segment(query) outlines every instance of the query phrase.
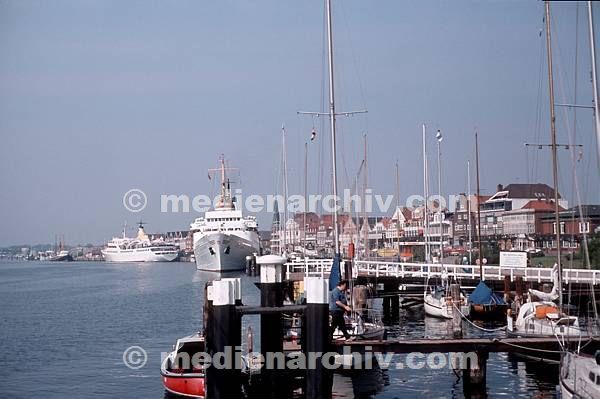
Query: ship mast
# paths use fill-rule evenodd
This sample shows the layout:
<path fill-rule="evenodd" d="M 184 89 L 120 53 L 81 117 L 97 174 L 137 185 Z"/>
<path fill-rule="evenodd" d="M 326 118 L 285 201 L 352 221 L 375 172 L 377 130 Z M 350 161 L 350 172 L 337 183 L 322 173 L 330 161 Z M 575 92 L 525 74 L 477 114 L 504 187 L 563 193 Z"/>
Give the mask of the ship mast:
<path fill-rule="evenodd" d="M 329 77 L 329 112 L 331 136 L 332 177 L 332 192 L 335 202 L 333 216 L 334 238 L 335 255 L 340 254 L 339 242 L 338 219 L 338 201 L 337 178 L 336 130 L 335 115 L 334 75 L 333 52 L 333 34 L 332 25 L 331 0 L 327 0 L 326 4 L 327 20 L 328 42 L 328 55 Z"/>
<path fill-rule="evenodd" d="M 282 129 L 282 160 L 283 172 L 284 206 L 284 221 L 282 226 L 283 228 L 283 243 L 284 249 L 283 253 L 287 253 L 288 240 L 287 239 L 287 224 L 289 216 L 288 205 L 288 188 L 287 165 L 287 160 L 286 137 L 286 132 L 285 127 L 282 123 L 281 131 Z"/>
<path fill-rule="evenodd" d="M 471 198 L 471 184 L 470 165 L 470 161 L 467 161 L 467 202 L 468 224 L 468 231 L 469 251 L 468 255 L 469 265 L 473 264 L 472 263 L 472 221 Z"/>
<path fill-rule="evenodd" d="M 588 0 L 588 16 L 590 43 L 592 74 L 593 97 L 594 103 L 594 114 L 595 126 L 597 158 L 599 171 L 600 171 L 600 105 L 598 97 L 598 89 L 596 65 L 595 40 L 593 23 L 592 2 Z"/>
<path fill-rule="evenodd" d="M 481 228 L 481 217 L 480 210 L 481 206 L 480 199 L 480 188 L 479 165 L 478 137 L 477 130 L 475 133 L 476 167 L 476 185 L 477 195 L 477 226 L 478 250 L 478 254 L 480 274 L 480 281 L 483 281 L 483 255 L 482 251 Z"/>
<path fill-rule="evenodd" d="M 425 201 L 424 202 L 423 220 L 424 234 L 424 238 L 425 262 L 427 263 L 429 260 L 429 248 L 428 237 L 429 231 L 428 208 L 428 200 L 429 194 L 428 185 L 428 168 L 427 155 L 426 132 L 426 127 L 424 123 L 422 126 L 422 134 L 423 156 L 423 174 L 424 172 L 423 180 Z"/>
<path fill-rule="evenodd" d="M 550 4 L 547 0 L 545 4 L 546 30 L 547 58 L 548 70 L 549 95 L 550 99 L 551 133 L 551 142 L 554 190 L 555 214 L 555 227 L 556 233 L 557 255 L 558 279 L 557 277 L 559 296 L 559 301 L 560 309 L 562 309 L 563 300 L 562 299 L 562 278 L 561 255 L 561 244 L 560 219 L 558 197 L 558 172 L 557 149 L 555 117 L 554 89 L 553 82 L 552 56 L 551 37 L 550 14 Z"/>
<path fill-rule="evenodd" d="M 338 224 L 338 205 L 337 171 L 336 136 L 336 125 L 335 120 L 337 116 L 350 116 L 361 113 L 366 113 L 366 110 L 352 111 L 347 111 L 336 113 L 335 105 L 334 80 L 334 59 L 333 38 L 332 13 L 331 0 L 326 0 L 328 52 L 329 88 L 329 108 L 328 112 L 314 112 L 298 111 L 297 113 L 302 115 L 321 116 L 328 116 L 330 120 L 331 139 L 332 185 L 332 193 L 335 201 L 333 215 L 334 239 L 335 243 L 334 247 L 336 256 L 340 253 L 339 233 Z"/>

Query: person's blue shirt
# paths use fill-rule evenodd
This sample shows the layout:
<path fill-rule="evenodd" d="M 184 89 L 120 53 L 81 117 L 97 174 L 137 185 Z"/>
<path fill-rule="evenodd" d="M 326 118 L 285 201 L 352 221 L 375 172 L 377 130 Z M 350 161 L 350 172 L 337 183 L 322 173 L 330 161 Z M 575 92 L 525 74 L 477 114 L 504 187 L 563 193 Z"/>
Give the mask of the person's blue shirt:
<path fill-rule="evenodd" d="M 338 311 L 343 313 L 344 309 L 337 305 L 335 301 L 339 301 L 344 304 L 347 305 L 345 294 L 337 287 L 332 290 L 330 294 L 329 309 L 331 311 Z"/>

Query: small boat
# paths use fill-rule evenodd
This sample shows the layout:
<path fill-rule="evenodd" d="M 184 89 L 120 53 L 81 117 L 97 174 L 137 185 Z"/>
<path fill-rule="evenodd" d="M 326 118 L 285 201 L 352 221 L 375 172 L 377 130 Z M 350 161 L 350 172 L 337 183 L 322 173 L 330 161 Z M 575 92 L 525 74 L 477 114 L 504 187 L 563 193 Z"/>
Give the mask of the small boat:
<path fill-rule="evenodd" d="M 73 258 L 69 251 L 65 250 L 61 250 L 54 255 L 53 255 L 46 259 L 49 261 L 56 262 L 69 262 L 73 261 Z"/>
<path fill-rule="evenodd" d="M 451 298 L 446 297 L 445 287 L 437 286 L 435 287 L 430 287 L 430 291 L 425 291 L 424 298 L 424 308 L 426 315 L 433 317 L 449 319 L 453 319 L 453 308 Z"/>
<path fill-rule="evenodd" d="M 529 292 L 530 301 L 522 305 L 519 309 L 517 317 L 514 321 L 511 314 L 507 313 L 507 334 L 511 336 L 526 337 L 537 337 L 541 336 L 560 337 L 567 336 L 576 337 L 581 336 L 582 331 L 579 327 L 578 316 L 565 315 L 561 310 L 553 301 L 560 299 L 559 283 L 558 276 L 559 270 L 556 264 L 552 271 L 554 284 L 550 293 L 530 289 Z M 530 299 L 534 297 L 540 301 L 534 301 Z"/>
<path fill-rule="evenodd" d="M 171 393 L 187 397 L 200 398 L 205 398 L 205 375 L 204 368 L 198 365 L 192 364 L 192 359 L 195 354 L 205 352 L 205 343 L 204 336 L 197 333 L 186 337 L 178 339 L 173 349 L 163 361 L 161 365 L 161 371 L 162 381 L 165 389 Z"/>
<path fill-rule="evenodd" d="M 358 313 L 351 316 L 345 316 L 345 319 L 347 331 L 351 337 L 357 340 L 383 340 L 385 333 L 385 328 L 381 321 L 374 319 L 370 321 L 365 321 Z M 333 334 L 333 339 L 341 339 L 343 336 L 342 332 L 336 328 Z"/>
<path fill-rule="evenodd" d="M 582 331 L 579 327 L 578 317 L 565 315 L 560 312 L 558 307 L 554 302 L 546 301 L 524 303 L 520 308 L 516 320 L 513 320 L 510 314 L 507 317 L 507 333 L 509 336 L 522 337 L 538 337 L 542 336 L 553 337 L 578 337 L 582 335 Z"/>
<path fill-rule="evenodd" d="M 481 280 L 475 289 L 469 296 L 470 311 L 469 314 L 471 319 L 484 320 L 503 320 L 508 309 L 508 305 L 501 296 L 495 293 Z"/>
<path fill-rule="evenodd" d="M 560 383 L 561 397 L 565 399 L 577 398 L 586 399 L 591 399 L 600 398 L 600 350 L 593 356 L 568 352 L 561 357 L 559 380 Z"/>
<path fill-rule="evenodd" d="M 427 288 L 424 293 L 424 309 L 427 316 L 448 319 L 452 319 L 454 314 L 454 304 L 452 299 L 445 279 L 443 277 L 444 285 L 442 286 L 430 286 L 428 291 Z M 460 294 L 460 303 L 456 305 L 462 314 L 464 314 L 469 311 L 466 305 L 466 299 L 462 292 Z"/>

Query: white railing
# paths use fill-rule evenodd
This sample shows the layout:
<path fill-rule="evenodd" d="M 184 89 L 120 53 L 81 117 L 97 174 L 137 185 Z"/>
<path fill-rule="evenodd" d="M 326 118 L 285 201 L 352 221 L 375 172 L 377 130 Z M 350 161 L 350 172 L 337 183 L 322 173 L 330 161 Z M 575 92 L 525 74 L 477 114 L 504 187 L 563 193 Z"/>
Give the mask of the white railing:
<path fill-rule="evenodd" d="M 390 277 L 405 278 L 433 278 L 442 276 L 443 270 L 441 264 L 410 263 L 362 260 L 354 262 L 353 275 L 358 276 Z M 483 280 L 504 280 L 505 276 L 510 276 L 510 280 L 514 281 L 520 275 L 524 281 L 528 281 L 541 283 L 546 282 L 552 282 L 552 268 L 535 268 L 505 267 L 494 265 L 484 265 L 483 270 Z M 311 258 L 303 259 L 299 258 L 285 264 L 288 275 L 292 273 L 301 274 L 305 276 L 313 276 L 326 277 L 331 267 L 332 259 L 317 259 Z M 572 283 L 591 283 L 595 285 L 600 283 L 600 270 L 574 269 L 563 269 L 563 282 L 567 284 Z M 480 270 L 478 265 L 459 265 L 449 264 L 444 266 L 448 278 L 455 279 L 478 279 Z"/>

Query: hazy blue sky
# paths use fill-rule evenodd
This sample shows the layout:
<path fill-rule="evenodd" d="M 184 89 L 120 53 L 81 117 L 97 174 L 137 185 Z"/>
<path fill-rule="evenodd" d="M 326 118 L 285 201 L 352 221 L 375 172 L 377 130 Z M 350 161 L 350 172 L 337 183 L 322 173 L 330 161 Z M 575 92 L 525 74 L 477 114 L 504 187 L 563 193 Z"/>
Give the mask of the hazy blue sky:
<path fill-rule="evenodd" d="M 321 1 L 4 1 L 0 5 L 0 245 L 54 241 L 54 234 L 64 234 L 68 244 L 101 242 L 119 233 L 121 223 L 142 218 L 149 222 L 148 231 L 187 229 L 195 214 L 160 214 L 159 195 L 212 193 L 206 169 L 215 166 L 220 153 L 241 170 L 243 192 L 265 194 L 279 191 L 280 125 L 287 124 L 291 192 L 301 192 L 303 145 L 310 135 L 312 119 L 295 115 L 297 110 L 318 110 L 322 106 L 323 52 L 323 5 Z M 466 191 L 466 160 L 474 158 L 474 127 L 480 132 L 482 190 L 490 194 L 498 183 L 551 181 L 548 152 L 526 155 L 523 142 L 549 141 L 547 88 L 543 28 L 543 3 L 538 1 L 465 2 L 461 1 L 348 1 L 334 1 L 338 110 L 369 108 L 368 116 L 357 116 L 340 122 L 340 185 L 348 188 L 362 157 L 362 133 L 369 133 L 369 178 L 375 192 L 394 193 L 394 163 L 399 159 L 402 198 L 422 191 L 420 123 L 429 124 L 432 148 L 434 130 L 443 129 L 444 193 Z M 574 102 L 576 6 L 570 3 L 553 5 L 557 102 Z M 586 146 L 579 170 L 586 202 L 598 203 L 600 199 L 590 110 L 578 111 L 578 141 Z M 579 8 L 578 103 L 591 104 L 590 68 L 585 7 Z M 319 150 L 327 151 L 328 135 L 317 120 L 318 140 L 310 145 L 310 191 L 320 191 L 319 180 L 328 176 L 317 161 Z M 122 195 L 134 186 L 147 192 L 150 204 L 140 215 L 127 212 L 122 205 Z M 561 193 L 572 201 L 569 154 L 561 151 Z M 573 114 L 558 108 L 558 141 L 567 142 Z M 268 228 L 272 215 L 258 215 L 261 228 Z"/>

